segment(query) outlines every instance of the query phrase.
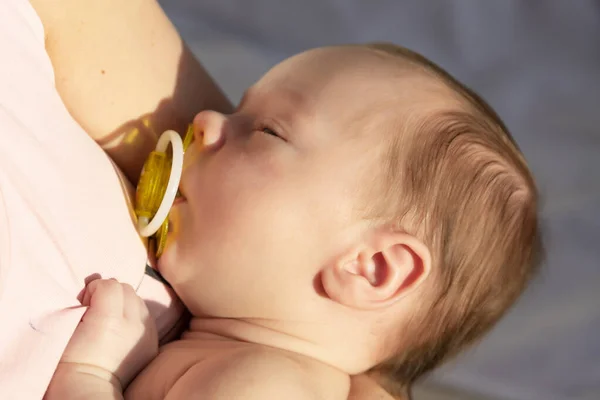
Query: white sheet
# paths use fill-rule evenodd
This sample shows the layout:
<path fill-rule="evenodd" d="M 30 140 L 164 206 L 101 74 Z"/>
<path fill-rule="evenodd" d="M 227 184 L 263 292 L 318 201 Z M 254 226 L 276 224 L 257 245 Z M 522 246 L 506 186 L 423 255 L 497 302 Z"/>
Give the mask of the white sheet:
<path fill-rule="evenodd" d="M 548 261 L 541 277 L 514 310 L 481 345 L 456 362 L 441 369 L 431 378 L 436 381 L 503 399 L 533 400 L 560 399 L 600 399 L 600 191 L 600 2 L 592 0 L 534 2 L 513 0 L 413 1 L 315 0 L 293 1 L 271 0 L 162 0 L 163 5 L 189 43 L 233 100 L 237 101 L 242 91 L 277 61 L 306 48 L 335 43 L 390 40 L 422 52 L 478 91 L 496 108 L 516 137 L 534 170 L 545 198 L 543 215 L 547 226 Z"/>

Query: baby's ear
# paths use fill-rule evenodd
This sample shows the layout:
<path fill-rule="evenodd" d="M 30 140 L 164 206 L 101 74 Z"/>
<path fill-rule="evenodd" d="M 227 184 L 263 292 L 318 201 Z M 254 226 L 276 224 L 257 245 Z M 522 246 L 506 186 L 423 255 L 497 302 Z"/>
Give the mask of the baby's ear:
<path fill-rule="evenodd" d="M 329 298 L 343 305 L 359 309 L 368 310 L 385 307 L 396 301 L 418 287 L 429 275 L 431 268 L 431 256 L 428 247 L 421 241 L 412 235 L 384 230 L 376 230 L 367 241 L 326 267 L 321 274 L 322 285 Z"/>

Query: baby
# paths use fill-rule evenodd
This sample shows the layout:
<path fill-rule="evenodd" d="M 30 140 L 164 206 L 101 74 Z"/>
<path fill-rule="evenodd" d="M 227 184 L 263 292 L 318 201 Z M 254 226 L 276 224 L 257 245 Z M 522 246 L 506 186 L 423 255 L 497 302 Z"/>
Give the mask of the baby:
<path fill-rule="evenodd" d="M 346 399 L 352 375 L 370 371 L 393 395 L 488 331 L 518 297 L 536 270 L 541 249 L 535 184 L 519 149 L 496 114 L 478 96 L 417 53 L 386 44 L 315 49 L 293 57 L 273 68 L 247 92 L 235 112 L 229 116 L 205 110 L 195 118 L 196 141 L 186 153 L 180 198 L 171 211 L 172 232 L 158 268 L 193 315 L 189 328 L 178 340 L 157 350 L 156 335 L 144 304 L 130 287 L 111 280 L 97 280 L 88 285 L 82 304 L 90 306 L 63 356 L 48 391 L 47 398 L 121 398 L 148 399 Z"/>

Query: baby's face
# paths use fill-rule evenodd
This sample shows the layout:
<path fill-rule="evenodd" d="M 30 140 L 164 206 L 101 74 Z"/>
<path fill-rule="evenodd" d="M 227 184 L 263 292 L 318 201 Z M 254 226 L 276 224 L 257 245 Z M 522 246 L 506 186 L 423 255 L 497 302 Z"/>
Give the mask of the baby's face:
<path fill-rule="evenodd" d="M 394 101 L 385 70 L 377 66 L 375 58 L 361 49 L 319 49 L 296 56 L 275 67 L 248 91 L 236 111 L 229 116 L 206 111 L 195 118 L 199 129 L 220 138 L 216 144 L 202 150 L 198 144 L 193 144 L 186 154 L 181 188 L 186 200 L 175 205 L 171 213 L 174 232 L 158 267 L 193 314 L 237 318 L 307 319 L 321 294 L 318 277 L 320 269 L 357 243 L 366 224 L 361 215 L 368 189 L 379 173 L 378 164 L 384 130 L 390 127 L 384 112 L 386 102 Z"/>

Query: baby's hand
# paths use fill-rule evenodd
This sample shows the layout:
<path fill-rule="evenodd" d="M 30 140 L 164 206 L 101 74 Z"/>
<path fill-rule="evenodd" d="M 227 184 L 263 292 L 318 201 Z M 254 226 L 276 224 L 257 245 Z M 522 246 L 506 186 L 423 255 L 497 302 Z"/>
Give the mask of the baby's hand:
<path fill-rule="evenodd" d="M 118 379 L 122 390 L 158 353 L 158 339 L 155 325 L 143 300 L 138 296 L 130 285 L 120 283 L 113 279 L 108 280 L 98 279 L 88 284 L 83 297 L 82 304 L 89 307 L 78 326 L 63 355 L 58 368 L 62 368 L 97 375 L 98 378 L 110 380 Z"/>

